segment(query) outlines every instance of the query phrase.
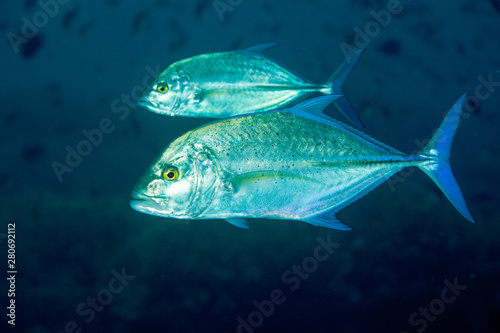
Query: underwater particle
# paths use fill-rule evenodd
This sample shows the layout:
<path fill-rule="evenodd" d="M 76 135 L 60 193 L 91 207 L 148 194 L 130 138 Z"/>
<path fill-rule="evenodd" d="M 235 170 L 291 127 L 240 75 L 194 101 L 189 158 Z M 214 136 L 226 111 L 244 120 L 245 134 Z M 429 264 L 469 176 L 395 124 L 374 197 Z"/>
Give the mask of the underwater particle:
<path fill-rule="evenodd" d="M 489 0 L 490 4 L 493 6 L 494 10 L 498 13 L 500 13 L 500 0 Z"/>
<path fill-rule="evenodd" d="M 50 96 L 50 100 L 51 104 L 55 107 L 59 107 L 63 105 L 63 99 L 60 94 L 61 83 L 57 82 L 53 82 L 46 85 L 45 88 L 48 93 Z"/>
<path fill-rule="evenodd" d="M 62 25 L 65 30 L 69 29 L 74 21 L 76 16 L 78 13 L 80 9 L 79 7 L 75 7 L 64 15 L 62 19 Z"/>
<path fill-rule="evenodd" d="M 472 111 L 474 114 L 479 115 L 481 111 L 479 101 L 476 101 L 472 99 L 467 99 L 466 102 L 467 106 L 467 110 Z"/>
<path fill-rule="evenodd" d="M 141 136 L 141 129 L 139 121 L 134 117 L 131 117 L 131 126 L 135 137 L 137 138 Z"/>
<path fill-rule="evenodd" d="M 462 85 L 466 85 L 468 81 L 467 78 L 467 76 L 461 74 L 457 74 L 459 75 L 456 75 L 456 82 L 460 83 Z"/>
<path fill-rule="evenodd" d="M 0 178 L 0 186 L 2 187 L 6 186 L 6 185 L 8 181 L 8 176 L 6 175 L 1 175 Z"/>
<path fill-rule="evenodd" d="M 372 8 L 377 8 L 382 6 L 383 4 L 383 0 L 351 0 L 351 5 L 354 7 L 360 7 L 360 6 Z"/>
<path fill-rule="evenodd" d="M 457 53 L 461 56 L 464 56 L 466 53 L 466 49 L 463 43 L 459 42 L 457 42 L 455 46 L 456 46 Z"/>
<path fill-rule="evenodd" d="M 474 194 L 471 198 L 471 201 L 476 202 L 481 202 L 492 201 L 492 202 L 496 201 L 496 197 L 493 194 L 484 192 Z"/>
<path fill-rule="evenodd" d="M 22 158 L 29 164 L 33 164 L 42 158 L 46 153 L 46 149 L 44 146 L 37 144 L 31 144 L 22 149 L 21 154 Z"/>
<path fill-rule="evenodd" d="M 53 93 L 58 92 L 59 92 L 61 87 L 61 83 L 57 82 L 53 82 L 46 85 L 47 92 L 48 91 Z"/>
<path fill-rule="evenodd" d="M 61 107 L 63 104 L 63 99 L 61 97 L 57 96 L 58 97 L 53 97 L 50 102 L 52 106 L 57 107 Z"/>
<path fill-rule="evenodd" d="M 82 36 L 86 36 L 90 31 L 93 27 L 95 23 L 93 20 L 82 25 L 79 30 L 79 35 Z"/>
<path fill-rule="evenodd" d="M 270 2 L 264 2 L 260 4 L 262 5 L 261 6 L 262 10 L 269 13 L 273 12 L 274 8 L 273 4 Z"/>
<path fill-rule="evenodd" d="M 18 118 L 17 113 L 15 112 L 11 112 L 5 116 L 5 124 L 7 127 L 13 124 Z"/>
<path fill-rule="evenodd" d="M 33 8 L 35 5 L 35 0 L 25 0 L 23 5 L 25 10 L 29 10 Z"/>
<path fill-rule="evenodd" d="M 282 27 L 280 23 L 276 22 L 273 23 L 261 21 L 262 22 L 257 23 L 255 29 L 258 33 L 269 34 L 277 34 L 281 31 Z"/>
<path fill-rule="evenodd" d="M 91 188 L 89 191 L 89 197 L 92 198 L 96 198 L 102 195 L 103 194 L 103 190 L 100 188 Z"/>
<path fill-rule="evenodd" d="M 206 17 L 209 10 L 209 8 L 210 2 L 203 0 L 196 5 L 195 10 L 195 16 L 198 21 L 202 20 Z"/>
<path fill-rule="evenodd" d="M 138 32 L 144 29 L 145 24 L 146 20 L 149 15 L 149 13 L 148 11 L 144 11 L 137 14 L 132 23 L 131 33 L 133 34 Z"/>
<path fill-rule="evenodd" d="M 175 40 L 170 43 L 168 47 L 170 52 L 175 52 L 185 45 L 187 39 L 187 35 L 185 31 L 181 28 L 179 23 L 176 19 L 172 19 L 169 23 L 169 28 L 177 37 Z"/>
<path fill-rule="evenodd" d="M 43 44 L 43 40 L 40 34 L 38 34 L 33 37 L 29 39 L 27 43 L 21 45 L 20 49 L 20 53 L 23 58 L 30 58 L 34 56 L 39 50 L 40 48 Z"/>
<path fill-rule="evenodd" d="M 380 48 L 379 46 L 380 51 L 386 54 L 393 55 L 395 55 L 399 53 L 401 49 L 401 44 L 398 40 L 394 39 L 390 39 L 381 43 Z"/>

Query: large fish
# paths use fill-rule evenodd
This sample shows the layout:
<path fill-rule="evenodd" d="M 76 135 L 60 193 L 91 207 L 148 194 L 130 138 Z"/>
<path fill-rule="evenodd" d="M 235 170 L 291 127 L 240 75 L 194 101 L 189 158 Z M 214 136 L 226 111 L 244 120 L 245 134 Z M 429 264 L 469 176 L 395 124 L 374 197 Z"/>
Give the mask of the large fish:
<path fill-rule="evenodd" d="M 266 43 L 242 50 L 227 52 L 199 55 L 176 62 L 163 71 L 144 92 L 139 104 L 153 112 L 174 116 L 225 118 L 232 116 L 265 111 L 282 108 L 289 103 L 302 99 L 315 92 L 343 95 L 342 85 L 360 57 L 362 50 L 357 51 L 336 70 L 325 84 L 316 84 L 301 78 L 261 54 L 265 50 L 278 44 L 274 43 Z M 347 100 L 344 96 L 335 102 L 338 109 L 357 125 L 363 126 L 359 118 Z"/>
<path fill-rule="evenodd" d="M 449 165 L 449 155 L 452 141 L 460 119 L 465 94 L 456 102 L 431 140 L 419 153 L 408 155 L 377 141 L 355 129 L 324 116 L 322 111 L 327 104 L 335 100 L 336 96 L 324 96 L 304 102 L 288 110 L 274 111 L 236 117 L 211 123 L 186 133 L 173 142 L 142 177 L 133 191 L 131 205 L 136 211 L 159 216 L 183 219 L 225 219 L 239 227 L 246 227 L 248 218 L 261 218 L 298 220 L 325 227 L 345 230 L 350 228 L 336 220 L 335 213 L 369 192 L 402 168 L 416 166 L 425 172 L 440 188 L 462 215 L 470 221 L 474 221 Z"/>

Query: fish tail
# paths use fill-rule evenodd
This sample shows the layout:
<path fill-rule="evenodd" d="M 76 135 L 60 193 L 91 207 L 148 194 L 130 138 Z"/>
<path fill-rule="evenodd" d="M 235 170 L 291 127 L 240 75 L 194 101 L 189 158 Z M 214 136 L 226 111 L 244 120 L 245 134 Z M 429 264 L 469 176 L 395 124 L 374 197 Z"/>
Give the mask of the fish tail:
<path fill-rule="evenodd" d="M 461 214 L 470 221 L 476 223 L 468 207 L 461 190 L 454 176 L 450 166 L 449 159 L 452 142 L 458 128 L 464 101 L 468 94 L 464 94 L 452 107 L 431 139 L 423 149 L 417 155 L 426 159 L 419 163 L 418 167 L 428 175 L 436 184 Z"/>
<path fill-rule="evenodd" d="M 365 127 L 361 120 L 348 100 L 345 96 L 342 87 L 346 79 L 355 66 L 364 50 L 363 48 L 356 51 L 338 67 L 334 73 L 329 77 L 328 82 L 320 91 L 325 94 L 344 95 L 336 101 L 334 103 L 339 110 L 350 120 L 359 127 Z"/>

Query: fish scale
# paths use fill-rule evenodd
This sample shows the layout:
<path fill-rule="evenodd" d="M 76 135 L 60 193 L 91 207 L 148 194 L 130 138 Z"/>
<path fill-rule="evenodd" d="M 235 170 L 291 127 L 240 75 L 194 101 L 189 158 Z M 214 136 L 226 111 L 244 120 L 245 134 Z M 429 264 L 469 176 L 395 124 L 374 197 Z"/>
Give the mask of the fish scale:
<path fill-rule="evenodd" d="M 271 156 L 278 156 L 282 159 L 289 159 L 290 155 L 295 155 L 297 159 L 301 160 L 319 157 L 319 161 L 324 161 L 323 157 L 332 156 L 344 156 L 355 153 L 368 155 L 381 148 L 373 144 L 372 148 L 364 147 L 355 151 L 353 147 L 343 144 L 343 137 L 352 135 L 343 131 L 336 131 L 327 126 L 322 126 L 311 120 L 308 124 L 299 124 L 304 132 L 301 134 L 287 129 L 297 127 L 297 120 L 292 117 L 290 113 L 270 113 L 225 121 L 217 123 L 218 131 L 225 134 L 218 136 L 207 134 L 213 130 L 210 126 L 196 132 L 196 139 L 193 134 L 189 139 L 206 141 L 223 155 L 224 151 L 232 151 L 235 141 L 239 143 L 237 147 L 241 154 L 254 155 L 253 158 L 259 158 L 262 152 L 268 152 L 262 158 L 263 162 Z M 258 153 L 253 153 L 255 146 Z M 248 152 L 240 150 L 244 147 Z M 246 144 L 250 140 L 250 144 Z"/>
<path fill-rule="evenodd" d="M 311 120 L 296 117 L 291 113 L 265 113 L 252 116 L 224 121 L 214 124 L 221 133 L 228 133 L 219 136 L 207 135 L 214 130 L 210 125 L 190 135 L 187 139 L 194 142 L 200 142 L 212 148 L 221 167 L 231 174 L 251 173 L 260 170 L 267 170 L 291 172 L 302 177 L 319 177 L 326 187 L 339 189 L 341 184 L 333 179 L 345 177 L 345 170 L 336 171 L 338 177 L 332 177 L 332 172 L 321 163 L 327 161 L 336 161 L 338 165 L 349 166 L 353 159 L 354 149 L 348 145 L 344 145 L 339 138 L 350 134 L 343 131 L 337 131 Z M 374 144 L 371 148 L 364 147 L 363 154 L 381 153 L 382 149 Z M 289 131 L 288 128 L 294 128 L 299 125 L 303 129 L 308 129 L 303 135 L 297 136 L 294 131 Z M 239 141 L 240 145 L 233 145 L 230 136 Z M 317 145 L 320 138 L 328 143 Z M 270 194 L 264 196 L 269 198 Z M 262 195 L 262 191 L 258 192 Z"/>

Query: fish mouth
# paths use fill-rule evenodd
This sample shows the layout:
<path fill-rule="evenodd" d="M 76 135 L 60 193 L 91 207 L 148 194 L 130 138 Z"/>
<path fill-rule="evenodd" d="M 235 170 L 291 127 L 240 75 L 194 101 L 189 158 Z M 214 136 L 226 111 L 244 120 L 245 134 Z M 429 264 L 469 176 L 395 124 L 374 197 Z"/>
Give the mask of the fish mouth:
<path fill-rule="evenodd" d="M 160 108 L 158 105 L 158 103 L 153 102 L 146 98 L 143 98 L 137 102 L 138 105 L 150 111 L 160 114 L 174 115 L 174 113 L 168 111 L 168 110 Z"/>
<path fill-rule="evenodd" d="M 142 213 L 153 215 L 166 217 L 171 215 L 166 212 L 165 207 L 166 206 L 164 201 L 162 202 L 156 198 L 145 195 L 139 192 L 134 191 L 132 194 L 132 199 L 130 202 L 130 206 L 135 210 Z"/>
<path fill-rule="evenodd" d="M 143 97 L 136 103 L 140 106 L 149 109 L 155 109 L 155 111 L 158 107 L 157 104 L 152 102 L 148 99 L 145 97 Z"/>
<path fill-rule="evenodd" d="M 146 200 L 151 199 L 151 197 L 134 190 L 131 195 L 133 199 L 140 201 L 142 201 Z"/>

